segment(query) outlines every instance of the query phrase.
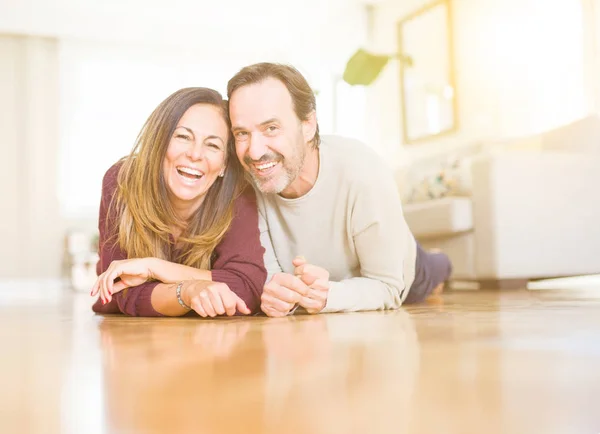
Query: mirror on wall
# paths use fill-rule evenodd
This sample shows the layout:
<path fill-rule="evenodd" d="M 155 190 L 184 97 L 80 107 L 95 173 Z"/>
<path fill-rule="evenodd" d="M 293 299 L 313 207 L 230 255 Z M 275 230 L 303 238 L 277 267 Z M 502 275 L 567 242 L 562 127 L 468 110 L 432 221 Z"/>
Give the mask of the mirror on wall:
<path fill-rule="evenodd" d="M 402 122 L 405 143 L 410 144 L 455 131 L 457 127 L 457 104 L 453 65 L 451 13 L 449 0 L 442 0 L 429 4 L 398 22 L 398 50 L 400 61 L 400 79 Z"/>

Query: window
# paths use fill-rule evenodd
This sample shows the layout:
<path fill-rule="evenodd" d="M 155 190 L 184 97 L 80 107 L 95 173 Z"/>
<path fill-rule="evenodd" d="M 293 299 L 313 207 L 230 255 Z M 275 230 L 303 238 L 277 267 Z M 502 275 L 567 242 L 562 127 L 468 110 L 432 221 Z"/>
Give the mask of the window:
<path fill-rule="evenodd" d="M 216 67 L 213 61 L 209 69 L 198 63 L 191 63 L 189 53 L 141 49 L 137 47 L 73 42 L 62 43 L 60 55 L 60 124 L 59 197 L 62 215 L 72 219 L 97 217 L 102 178 L 107 169 L 120 158 L 129 153 L 143 124 L 154 108 L 165 98 L 179 88 L 190 86 L 212 87 L 225 95 L 227 78 L 235 71 L 234 67 Z"/>

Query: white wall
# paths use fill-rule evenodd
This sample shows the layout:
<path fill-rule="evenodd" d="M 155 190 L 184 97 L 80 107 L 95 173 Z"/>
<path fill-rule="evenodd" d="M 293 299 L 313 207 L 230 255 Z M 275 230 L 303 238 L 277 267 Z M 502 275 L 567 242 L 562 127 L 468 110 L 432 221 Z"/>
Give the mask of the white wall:
<path fill-rule="evenodd" d="M 459 130 L 457 134 L 423 144 L 402 146 L 399 81 L 397 64 L 390 64 L 368 93 L 370 111 L 369 130 L 373 135 L 373 141 L 382 151 L 406 161 L 419 156 L 475 141 L 529 135 L 568 122 L 587 113 L 594 103 L 586 95 L 586 61 L 581 3 L 577 0 L 452 0 Z M 380 52 L 393 53 L 397 48 L 396 24 L 399 20 L 427 2 L 420 0 L 384 1 L 378 4 L 375 11 L 371 49 Z"/>
<path fill-rule="evenodd" d="M 586 77 L 586 83 L 587 95 L 594 107 L 595 111 L 600 113 L 600 0 L 581 0 L 583 5 L 585 46 L 587 60 Z"/>
<path fill-rule="evenodd" d="M 0 189 L 2 207 L 0 219 L 0 237 L 3 247 L 0 251 L 0 277 L 30 277 L 55 276 L 61 268 L 62 235 L 57 192 L 58 134 L 58 117 L 56 109 L 58 105 L 58 50 L 56 40 L 49 38 L 0 36 L 0 128 L 0 148 L 2 152 L 2 182 Z"/>
<path fill-rule="evenodd" d="M 291 53 L 297 58 L 312 57 L 315 62 L 329 62 L 347 58 L 349 46 L 363 41 L 362 8 L 358 0 L 258 0 L 250 1 L 236 0 L 107 0 L 100 1 L 80 0 L 0 0 L 0 32 L 51 36 L 92 41 L 106 41 L 143 44 L 148 46 L 195 47 L 199 56 L 235 57 L 245 53 L 264 55 Z"/>

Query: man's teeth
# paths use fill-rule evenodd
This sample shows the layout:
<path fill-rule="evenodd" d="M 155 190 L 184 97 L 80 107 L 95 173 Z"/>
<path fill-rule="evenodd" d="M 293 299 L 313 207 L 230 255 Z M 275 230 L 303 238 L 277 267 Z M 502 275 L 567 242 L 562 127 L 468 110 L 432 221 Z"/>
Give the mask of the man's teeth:
<path fill-rule="evenodd" d="M 265 170 L 270 168 L 276 165 L 278 163 L 276 162 L 268 162 L 270 163 L 259 164 L 261 165 L 256 165 L 256 168 L 259 170 Z"/>
<path fill-rule="evenodd" d="M 204 174 L 200 171 L 192 168 L 186 167 L 180 167 L 176 168 L 181 172 L 192 176 L 200 177 Z"/>

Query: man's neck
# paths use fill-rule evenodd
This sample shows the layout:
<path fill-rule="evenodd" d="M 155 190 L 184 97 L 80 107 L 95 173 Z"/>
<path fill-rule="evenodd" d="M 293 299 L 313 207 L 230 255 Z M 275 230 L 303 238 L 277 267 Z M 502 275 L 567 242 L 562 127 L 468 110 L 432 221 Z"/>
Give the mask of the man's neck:
<path fill-rule="evenodd" d="M 304 162 L 299 174 L 293 182 L 279 194 L 286 199 L 294 199 L 305 195 L 312 189 L 316 182 L 318 177 L 320 160 L 319 162 L 319 149 L 312 146 L 310 146 L 307 151 Z"/>

